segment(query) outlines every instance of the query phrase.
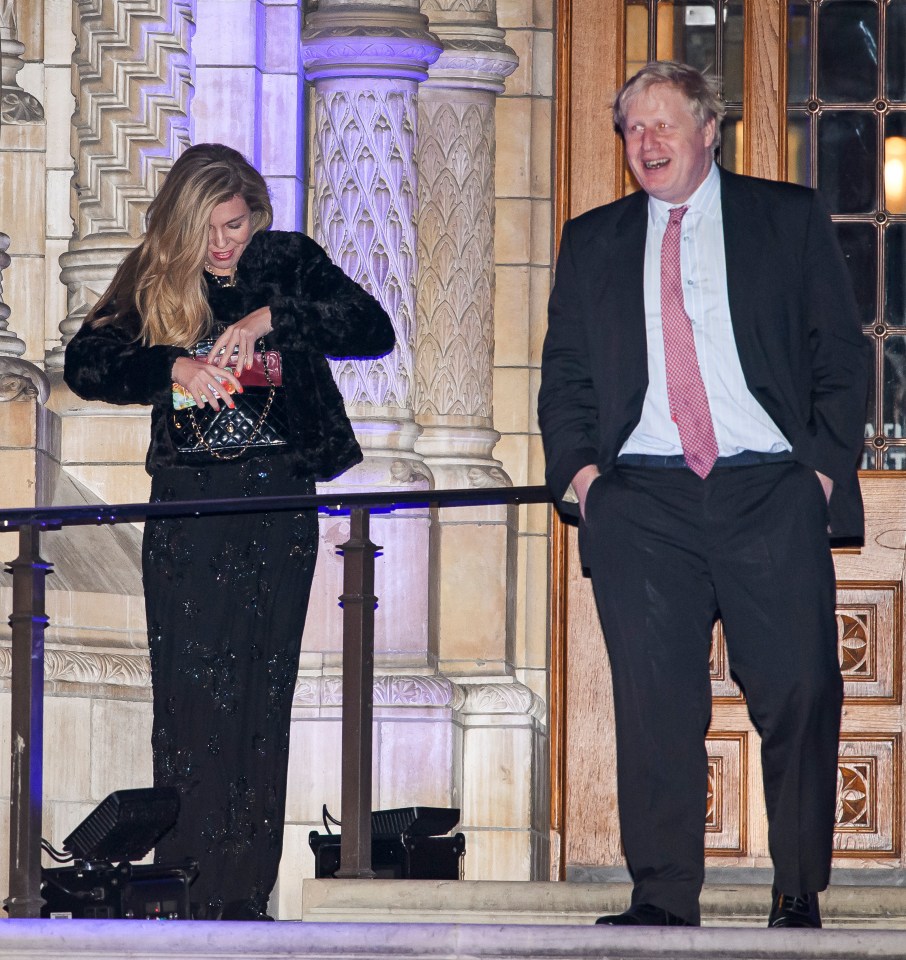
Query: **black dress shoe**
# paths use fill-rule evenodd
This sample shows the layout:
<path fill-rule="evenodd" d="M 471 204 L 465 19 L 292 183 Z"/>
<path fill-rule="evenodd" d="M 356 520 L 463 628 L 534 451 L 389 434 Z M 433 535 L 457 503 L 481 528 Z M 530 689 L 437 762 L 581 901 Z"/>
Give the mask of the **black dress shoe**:
<path fill-rule="evenodd" d="M 637 904 L 620 914 L 602 916 L 596 920 L 596 924 L 607 925 L 667 926 L 693 926 L 693 924 L 677 916 L 662 908 L 649 904 Z"/>
<path fill-rule="evenodd" d="M 798 896 L 792 896 L 778 892 L 775 887 L 772 891 L 773 900 L 768 922 L 768 927 L 784 928 L 821 928 L 822 924 L 820 916 L 817 893 L 809 893 Z"/>
<path fill-rule="evenodd" d="M 261 905 L 251 900 L 231 901 L 224 906 L 219 919 L 235 921 L 274 921 L 274 918 L 267 914 Z"/>

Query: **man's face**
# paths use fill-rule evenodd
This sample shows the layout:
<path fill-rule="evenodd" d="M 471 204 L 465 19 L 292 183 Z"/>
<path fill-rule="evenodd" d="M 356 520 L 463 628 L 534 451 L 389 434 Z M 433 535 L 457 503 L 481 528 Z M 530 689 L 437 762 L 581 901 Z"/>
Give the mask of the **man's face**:
<path fill-rule="evenodd" d="M 629 166 L 642 189 L 651 196 L 674 205 L 684 203 L 705 179 L 712 163 L 716 121 L 712 118 L 701 126 L 693 115 L 685 95 L 670 83 L 656 83 L 636 95 L 626 107 L 623 134 Z"/>

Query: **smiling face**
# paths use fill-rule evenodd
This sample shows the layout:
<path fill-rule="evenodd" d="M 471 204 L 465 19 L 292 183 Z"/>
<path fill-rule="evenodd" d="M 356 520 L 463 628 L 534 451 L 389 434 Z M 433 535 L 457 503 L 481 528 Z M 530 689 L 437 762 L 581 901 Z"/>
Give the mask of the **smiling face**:
<path fill-rule="evenodd" d="M 684 203 L 702 183 L 711 167 L 717 122 L 712 118 L 701 125 L 695 117 L 684 94 L 670 83 L 655 83 L 638 93 L 626 107 L 623 134 L 629 166 L 642 189 L 651 196 L 674 205 Z"/>
<path fill-rule="evenodd" d="M 253 233 L 250 208 L 242 196 L 236 195 L 229 200 L 217 205 L 212 212 L 209 224 L 209 235 L 206 259 L 208 269 L 214 274 L 226 276 L 233 272 Z"/>

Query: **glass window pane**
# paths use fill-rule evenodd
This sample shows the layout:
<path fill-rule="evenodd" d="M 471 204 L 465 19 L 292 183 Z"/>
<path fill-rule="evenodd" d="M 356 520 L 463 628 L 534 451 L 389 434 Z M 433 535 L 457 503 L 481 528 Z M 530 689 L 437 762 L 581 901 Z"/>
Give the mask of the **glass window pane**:
<path fill-rule="evenodd" d="M 810 93 L 809 84 L 809 72 L 811 64 L 810 29 L 812 7 L 808 4 L 790 2 L 789 7 L 788 30 L 788 104 L 804 104 L 808 101 Z"/>
<path fill-rule="evenodd" d="M 637 72 L 648 60 L 648 7 L 646 1 L 636 2 L 630 0 L 626 8 L 625 30 L 626 34 L 626 76 L 627 80 Z"/>
<path fill-rule="evenodd" d="M 788 116 L 787 139 L 787 175 L 789 181 L 805 185 L 811 185 L 810 180 L 811 159 L 809 129 L 809 120 L 807 115 L 790 112 Z"/>
<path fill-rule="evenodd" d="M 845 102 L 868 103 L 877 97 L 878 29 L 879 11 L 877 3 L 869 0 L 826 0 L 818 10 L 818 97 L 826 102 Z"/>
<path fill-rule="evenodd" d="M 863 326 L 870 326 L 875 323 L 877 314 L 876 293 L 877 261 L 877 228 L 871 224 L 836 223 L 837 235 L 849 269 L 860 311 L 860 316 Z"/>
<path fill-rule="evenodd" d="M 877 401 L 877 387 L 875 375 L 875 357 L 878 351 L 883 345 L 883 341 L 872 335 L 867 335 L 872 342 L 871 361 L 871 372 L 866 409 L 866 419 L 865 436 L 866 440 L 871 440 L 876 434 L 876 429 L 879 419 L 876 407 Z"/>
<path fill-rule="evenodd" d="M 723 84 L 722 95 L 725 102 L 741 104 L 743 99 L 743 82 L 744 52 L 743 48 L 744 28 L 744 11 L 742 3 L 731 2 L 726 5 L 724 15 L 723 48 L 722 55 L 723 65 Z"/>
<path fill-rule="evenodd" d="M 906 0 L 889 0 L 886 25 L 887 33 L 887 60 L 886 95 L 889 100 L 897 102 L 906 102 Z"/>
<path fill-rule="evenodd" d="M 898 214 L 906 213 L 906 111 L 891 111 L 886 117 L 884 148 L 884 170 L 885 208 L 889 213 Z"/>
<path fill-rule="evenodd" d="M 658 58 L 679 60 L 695 67 L 704 73 L 719 74 L 716 64 L 716 28 L 717 16 L 715 0 L 699 0 L 688 3 L 658 3 Z"/>
<path fill-rule="evenodd" d="M 885 304 L 884 321 L 893 326 L 906 326 L 906 292 L 903 287 L 906 280 L 906 223 L 890 223 L 886 231 L 885 256 L 885 289 L 884 294 Z"/>
<path fill-rule="evenodd" d="M 743 122 L 739 113 L 735 111 L 726 115 L 721 125 L 721 140 L 718 157 L 721 166 L 733 172 L 742 172 L 743 160 Z"/>
<path fill-rule="evenodd" d="M 899 439 L 905 437 L 904 426 L 906 422 L 906 337 L 899 335 L 888 335 L 884 342 L 883 415 L 883 432 L 885 436 Z"/>
<path fill-rule="evenodd" d="M 873 213 L 876 209 L 877 200 L 876 179 L 878 123 L 875 112 L 827 111 L 818 120 L 818 185 L 832 213 Z"/>
<path fill-rule="evenodd" d="M 902 470 L 906 469 L 906 447 L 899 446 L 888 448 L 883 455 L 881 469 L 888 470 Z"/>

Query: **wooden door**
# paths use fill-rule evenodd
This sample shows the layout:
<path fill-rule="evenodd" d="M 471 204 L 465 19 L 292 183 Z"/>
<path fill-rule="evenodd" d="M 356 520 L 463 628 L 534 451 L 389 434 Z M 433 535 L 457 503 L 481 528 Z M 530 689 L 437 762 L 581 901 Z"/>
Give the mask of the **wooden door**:
<path fill-rule="evenodd" d="M 885 163 L 899 133 L 906 134 L 906 51 L 906 2 L 860 4 L 846 0 L 748 0 L 735 11 L 744 19 L 741 113 L 732 165 L 745 173 L 785 180 L 789 167 L 813 184 L 826 130 L 855 125 L 864 133 L 872 109 L 875 117 L 875 205 L 835 215 L 864 309 L 865 333 L 875 341 L 875 385 L 867 430 L 866 467 L 861 476 L 866 507 L 866 536 L 863 548 L 837 551 L 839 653 L 846 686 L 839 769 L 835 869 L 903 869 L 901 812 L 904 807 L 903 592 L 906 529 L 906 414 L 897 380 L 906 347 L 906 297 L 900 289 L 906 252 L 906 196 L 898 209 Z M 590 588 L 579 567 L 574 532 L 555 521 L 552 539 L 552 798 L 553 876 L 581 879 L 615 877 L 622 866 L 617 818 L 612 706 L 608 666 Z M 558 11 L 557 184 L 557 230 L 566 218 L 622 195 L 625 179 L 619 138 L 611 131 L 604 92 L 616 90 L 641 54 L 624 40 L 627 20 L 656 0 L 561 0 Z M 708 869 L 770 866 L 762 793 L 758 738 L 749 721 L 744 700 L 729 676 L 719 623 L 712 652 L 713 720 L 709 735 Z M 820 44 L 849 27 L 872 31 L 885 54 L 874 97 L 828 103 L 816 94 L 817 65 L 810 62 L 811 88 L 799 73 L 788 79 L 787 45 L 805 44 L 813 58 Z M 667 37 L 693 5 L 699 17 L 707 4 L 660 4 L 646 43 L 664 59 L 671 54 Z M 717 17 L 735 0 L 716 0 Z"/>

